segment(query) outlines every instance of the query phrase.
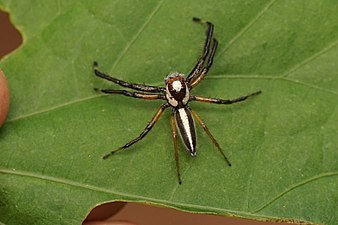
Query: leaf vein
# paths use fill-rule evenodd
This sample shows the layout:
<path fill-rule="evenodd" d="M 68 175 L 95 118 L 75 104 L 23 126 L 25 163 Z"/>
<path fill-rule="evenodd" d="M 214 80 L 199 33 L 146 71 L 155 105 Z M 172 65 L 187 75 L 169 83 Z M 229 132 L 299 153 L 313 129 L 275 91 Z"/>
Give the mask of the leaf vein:
<path fill-rule="evenodd" d="M 292 73 L 293 72 L 305 65 L 317 58 L 328 51 L 333 48 L 338 44 L 338 40 L 337 40 L 332 43 L 331 43 L 326 47 L 315 53 L 302 61 L 298 63 L 290 69 L 281 75 L 281 77 L 286 77 Z"/>
<path fill-rule="evenodd" d="M 132 38 L 127 44 L 120 54 L 119 54 L 117 58 L 113 64 L 110 70 L 110 72 L 114 71 L 114 70 L 119 63 L 126 54 L 131 47 L 139 37 L 144 30 L 151 21 L 154 16 L 159 10 L 163 4 L 165 0 L 161 0 L 158 4 L 150 14 L 148 18 L 147 18 L 145 22 L 136 33 Z"/>
<path fill-rule="evenodd" d="M 170 196 L 168 200 L 169 201 L 173 201 L 171 200 L 175 197 L 174 196 L 178 189 L 179 186 L 180 188 L 180 184 L 177 183 Z M 191 164 L 188 165 L 188 166 L 182 174 L 181 178 L 182 177 L 184 177 L 184 176 L 188 171 L 191 167 Z"/>
<path fill-rule="evenodd" d="M 297 80 L 290 79 L 286 77 L 281 77 L 281 81 L 282 80 L 288 81 L 293 83 L 298 84 L 311 88 L 320 90 L 326 92 L 333 94 L 337 96 L 338 96 L 338 92 L 333 90 L 326 89 L 319 86 L 318 86 L 308 83 Z"/>
<path fill-rule="evenodd" d="M 323 173 L 318 175 L 302 181 L 290 187 L 278 194 L 273 198 L 268 201 L 262 205 L 250 212 L 253 214 L 257 213 L 259 212 L 270 205 L 274 202 L 281 198 L 283 196 L 295 189 L 302 186 L 310 183 L 317 180 L 328 177 L 334 176 L 338 176 L 338 172 L 326 172 L 328 173 Z"/>
<path fill-rule="evenodd" d="M 250 175 L 248 179 L 247 190 L 246 190 L 247 192 L 246 197 L 247 201 L 246 206 L 248 211 L 250 208 L 250 202 L 249 200 L 251 187 L 252 185 L 252 181 L 254 174 L 255 170 L 254 170 L 256 165 L 255 162 L 257 162 L 257 155 L 260 148 L 264 144 L 266 133 L 266 123 L 267 117 L 265 114 L 264 119 L 264 126 L 261 132 L 262 136 L 261 140 L 256 148 L 255 148 L 252 159 L 251 158 L 250 171 Z M 249 168 L 249 165 L 248 166 Z"/>
<path fill-rule="evenodd" d="M 225 51 L 231 47 L 233 43 L 234 43 L 250 28 L 261 18 L 264 14 L 276 1 L 277 0 L 271 0 L 254 18 L 241 30 L 230 40 L 224 48 L 225 49 L 222 49 L 218 55 L 219 58 Z"/>

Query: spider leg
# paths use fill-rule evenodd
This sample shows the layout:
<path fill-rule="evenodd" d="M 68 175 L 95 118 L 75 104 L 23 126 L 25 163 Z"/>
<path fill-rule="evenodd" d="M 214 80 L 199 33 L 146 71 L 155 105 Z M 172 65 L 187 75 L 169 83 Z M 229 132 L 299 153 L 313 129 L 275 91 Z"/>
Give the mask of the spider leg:
<path fill-rule="evenodd" d="M 210 132 L 206 125 L 205 124 L 201 119 L 195 112 L 191 110 L 191 112 L 193 116 L 204 130 L 212 141 L 219 151 L 228 165 L 229 166 L 231 166 L 231 164 L 227 157 L 225 155 L 223 151 L 220 146 L 216 140 Z"/>
<path fill-rule="evenodd" d="M 259 91 L 243 96 L 238 97 L 238 98 L 226 100 L 227 99 L 211 98 L 199 96 L 190 96 L 190 100 L 195 101 L 211 103 L 220 104 L 231 104 L 239 102 L 244 101 L 248 98 L 254 96 L 261 94 L 262 93 L 259 89 Z"/>
<path fill-rule="evenodd" d="M 138 98 L 142 99 L 151 100 L 164 99 L 165 101 L 165 95 L 163 94 L 153 94 L 138 92 L 131 92 L 126 90 L 122 90 L 104 89 L 100 89 L 94 88 L 95 91 L 101 92 L 107 94 L 121 94 L 130 97 Z"/>
<path fill-rule="evenodd" d="M 134 139 L 130 141 L 123 146 L 108 153 L 103 156 L 103 159 L 107 159 L 107 158 L 115 153 L 128 148 L 131 146 L 144 138 L 152 128 L 158 120 L 162 114 L 163 112 L 169 105 L 168 103 L 164 103 L 164 104 L 160 106 L 158 110 L 151 120 L 147 125 L 140 135 Z"/>
<path fill-rule="evenodd" d="M 207 65 L 203 69 L 200 73 L 201 74 L 196 75 L 194 79 L 190 80 L 190 82 L 188 84 L 190 88 L 192 88 L 196 86 L 200 81 L 202 81 L 207 74 L 213 63 L 213 61 L 218 45 L 218 41 L 215 39 L 213 39 L 213 45 L 209 58 Z"/>
<path fill-rule="evenodd" d="M 178 145 L 177 147 L 177 132 L 175 124 L 174 116 L 173 112 L 170 119 L 171 124 L 172 134 L 172 135 L 174 146 L 175 155 L 176 167 L 177 178 L 180 185 L 182 183 L 180 175 L 179 164 Z"/>
<path fill-rule="evenodd" d="M 214 26 L 211 22 L 201 20 L 200 18 L 195 18 L 194 16 L 193 21 L 196 22 L 206 24 L 207 24 L 208 28 L 206 34 L 206 38 L 204 46 L 204 50 L 202 55 L 199 59 L 193 70 L 192 70 L 187 78 L 187 82 L 190 83 L 194 78 L 200 74 L 202 67 L 209 53 L 210 44 L 212 39 L 213 32 Z"/>
<path fill-rule="evenodd" d="M 115 83 L 121 86 L 136 90 L 140 91 L 151 92 L 158 92 L 163 93 L 165 92 L 165 88 L 163 87 L 153 86 L 141 84 L 132 83 L 126 82 L 110 76 L 102 72 L 101 72 L 97 69 L 98 65 L 98 63 L 94 61 L 93 66 L 95 75 L 101 78 Z"/>

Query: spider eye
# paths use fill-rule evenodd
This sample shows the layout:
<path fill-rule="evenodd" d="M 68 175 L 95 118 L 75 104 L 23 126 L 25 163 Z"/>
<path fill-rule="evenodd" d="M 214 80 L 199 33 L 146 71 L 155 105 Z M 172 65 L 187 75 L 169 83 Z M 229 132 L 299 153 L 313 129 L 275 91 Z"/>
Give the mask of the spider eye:
<path fill-rule="evenodd" d="M 170 79 L 183 75 L 184 74 L 181 74 L 177 72 L 172 72 L 170 73 L 169 73 L 165 79 L 164 79 L 166 83 L 168 83 Z"/>

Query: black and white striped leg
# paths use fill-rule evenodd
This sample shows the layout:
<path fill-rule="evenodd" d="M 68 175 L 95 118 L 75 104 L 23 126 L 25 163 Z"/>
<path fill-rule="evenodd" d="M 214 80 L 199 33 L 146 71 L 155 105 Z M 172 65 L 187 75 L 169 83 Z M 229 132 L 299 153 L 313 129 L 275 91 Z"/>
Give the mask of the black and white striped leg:
<path fill-rule="evenodd" d="M 248 98 L 254 96 L 261 94 L 262 93 L 259 89 L 259 91 L 243 96 L 238 97 L 238 98 L 226 100 L 227 99 L 211 98 L 199 96 L 190 96 L 190 100 L 193 101 L 205 102 L 209 103 L 222 104 L 231 104 L 239 102 L 244 101 Z"/>
<path fill-rule="evenodd" d="M 208 28 L 206 34 L 206 38 L 204 46 L 204 50 L 201 57 L 199 59 L 197 63 L 193 69 L 190 73 L 187 78 L 187 79 L 188 84 L 191 80 L 195 79 L 195 77 L 199 75 L 203 66 L 204 62 L 205 62 L 207 57 L 209 53 L 210 44 L 212 39 L 214 26 L 211 22 L 201 20 L 200 18 L 195 18 L 194 16 L 193 21 L 196 22 L 206 24 L 207 24 Z"/>
<path fill-rule="evenodd" d="M 182 183 L 180 175 L 179 158 L 178 152 L 177 137 L 177 130 L 175 124 L 174 114 L 172 113 L 170 120 L 171 127 L 172 131 L 172 135 L 174 147 L 175 154 L 176 170 L 178 182 L 180 184 Z"/>
<path fill-rule="evenodd" d="M 210 132 L 206 125 L 205 124 L 201 119 L 194 111 L 190 110 L 193 116 L 204 130 L 212 141 L 219 151 L 228 165 L 229 166 L 231 166 L 231 164 L 227 157 L 226 158 L 225 154 L 216 140 Z"/>
<path fill-rule="evenodd" d="M 95 75 L 101 78 L 115 83 L 121 86 L 136 90 L 140 91 L 151 92 L 165 93 L 165 88 L 163 87 L 152 86 L 148 85 L 132 83 L 126 82 L 110 76 L 102 72 L 101 72 L 97 69 L 98 65 L 97 61 L 93 63 L 94 71 Z"/>
<path fill-rule="evenodd" d="M 130 141 L 123 146 L 108 153 L 103 156 L 103 159 L 107 159 L 107 158 L 115 153 L 128 148 L 139 141 L 143 139 L 153 127 L 159 119 L 161 116 L 163 112 L 169 105 L 168 103 L 164 103 L 164 104 L 160 106 L 160 107 L 149 123 L 147 125 L 140 135 L 136 138 Z"/>
<path fill-rule="evenodd" d="M 218 45 L 218 41 L 215 39 L 213 39 L 213 46 L 209 57 L 208 62 L 205 68 L 201 71 L 199 75 L 195 76 L 195 78 L 190 80 L 188 84 L 190 87 L 191 88 L 195 87 L 198 83 L 202 81 L 207 74 L 213 63 L 213 61 Z"/>
<path fill-rule="evenodd" d="M 151 100 L 163 99 L 164 100 L 166 99 L 164 94 L 153 94 L 138 92 L 131 92 L 126 90 L 122 90 L 104 89 L 100 89 L 94 88 L 95 91 L 101 92 L 107 94 L 121 94 L 130 97 L 138 98 L 142 99 Z"/>

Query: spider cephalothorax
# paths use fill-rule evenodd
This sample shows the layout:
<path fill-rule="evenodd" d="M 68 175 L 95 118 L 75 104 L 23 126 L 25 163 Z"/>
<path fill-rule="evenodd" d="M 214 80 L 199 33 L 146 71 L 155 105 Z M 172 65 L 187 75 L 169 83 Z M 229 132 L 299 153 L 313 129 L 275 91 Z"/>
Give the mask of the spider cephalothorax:
<path fill-rule="evenodd" d="M 185 79 L 183 74 L 177 72 L 171 73 L 165 78 L 166 87 L 161 87 L 141 84 L 129 83 L 110 76 L 96 69 L 98 63 L 94 62 L 94 73 L 99 77 L 113 82 L 121 86 L 136 90 L 136 91 L 105 89 L 97 90 L 107 94 L 122 94 L 126 96 L 150 100 L 158 100 L 156 99 L 167 100 L 161 105 L 156 113 L 139 136 L 130 141 L 124 145 L 104 155 L 103 158 L 105 159 L 117 152 L 128 148 L 146 136 L 158 120 L 166 108 L 172 107 L 172 112 L 170 120 L 174 145 L 177 178 L 179 183 L 181 183 L 177 142 L 177 130 L 184 144 L 192 157 L 196 157 L 196 132 L 194 119 L 198 122 L 210 138 L 229 166 L 231 165 L 220 146 L 209 130 L 199 116 L 192 110 L 188 106 L 189 101 L 195 101 L 222 104 L 231 104 L 246 100 L 248 97 L 260 94 L 261 90 L 253 93 L 230 100 L 190 95 L 190 90 L 199 84 L 207 74 L 213 63 L 213 59 L 218 45 L 217 39 L 212 38 L 214 25 L 207 21 L 203 21 L 198 18 L 193 18 L 193 21 L 208 25 L 207 36 L 204 46 L 204 50 L 202 55 L 195 66 L 190 73 Z M 213 42 L 212 47 L 210 42 Z"/>
<path fill-rule="evenodd" d="M 177 72 L 168 75 L 165 80 L 166 86 L 166 98 L 168 103 L 173 107 L 179 107 L 179 108 L 183 107 L 188 103 L 190 96 L 189 89 L 184 78 L 184 75 Z"/>

